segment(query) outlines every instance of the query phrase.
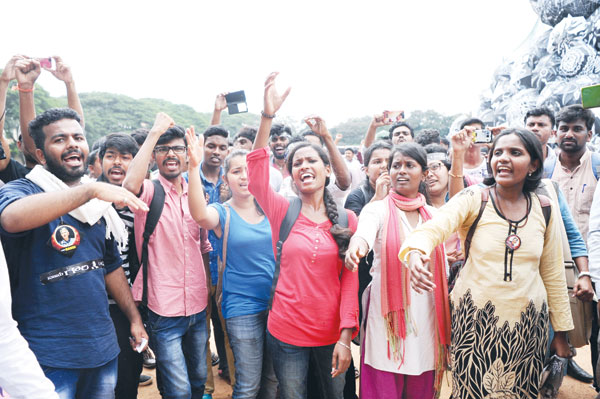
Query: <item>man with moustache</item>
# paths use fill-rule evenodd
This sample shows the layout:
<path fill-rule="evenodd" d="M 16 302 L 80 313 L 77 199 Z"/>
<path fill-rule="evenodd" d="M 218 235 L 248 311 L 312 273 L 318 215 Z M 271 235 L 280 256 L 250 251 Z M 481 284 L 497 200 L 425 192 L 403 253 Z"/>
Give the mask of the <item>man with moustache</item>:
<path fill-rule="evenodd" d="M 145 178 L 151 160 L 155 161 L 159 171 L 158 181 L 165 194 L 163 210 L 148 245 L 147 292 L 148 321 L 151 343 L 156 356 L 157 371 L 161 381 L 161 395 L 166 398 L 199 398 L 203 396 L 207 373 L 206 354 L 207 340 L 206 311 L 208 294 L 202 253 L 208 253 L 211 248 L 207 239 L 200 234 L 200 229 L 189 213 L 188 200 L 188 185 L 181 173 L 187 168 L 187 146 L 184 129 L 176 125 L 168 115 L 159 113 L 144 143 L 129 165 L 123 186 L 136 195 L 146 204 L 150 204 L 155 194 L 155 184 Z M 134 218 L 136 246 L 140 257 L 147 214 L 134 210 Z M 138 301 L 142 300 L 144 288 L 144 271 L 140 269 L 133 285 L 133 296 Z"/>
<path fill-rule="evenodd" d="M 137 397 L 138 385 L 149 385 L 152 380 L 150 376 L 141 375 L 143 367 L 143 354 L 129 349 L 129 337 L 126 318 L 112 298 L 109 297 L 109 310 L 116 330 L 118 343 L 121 350 L 118 359 L 118 377 L 115 392 L 115 399 L 125 399 Z M 117 186 L 121 186 L 130 163 L 139 150 L 139 146 L 133 137 L 124 133 L 112 133 L 105 137 L 98 150 L 102 172 L 97 181 L 103 181 Z M 125 207 L 115 207 L 117 213 L 123 222 L 127 230 L 128 242 L 120 248 L 120 254 L 122 261 L 122 266 L 128 283 L 131 287 L 137 273 L 137 269 L 131 271 L 130 264 L 130 243 L 135 239 L 133 234 L 134 214 L 126 205 Z"/>
<path fill-rule="evenodd" d="M 282 124 L 273 124 L 270 131 L 270 136 L 269 145 L 272 155 L 272 166 L 281 173 L 284 179 L 290 175 L 286 166 L 286 151 L 291 135 L 291 128 Z"/>
<path fill-rule="evenodd" d="M 13 302 L 13 314 L 21 332 L 40 363 L 45 374 L 54 384 L 61 399 L 69 399 L 77 397 L 113 398 L 117 374 L 117 356 L 119 351 L 113 325 L 109 315 L 106 291 L 113 297 L 130 322 L 129 332 L 134 338 L 133 346 L 140 345 L 147 336 L 122 270 L 117 244 L 123 244 L 127 239 L 124 226 L 110 204 L 125 205 L 144 212 L 148 208 L 133 195 L 120 187 L 98 182 L 82 184 L 88 152 L 88 145 L 77 113 L 70 109 L 51 109 L 36 117 L 28 126 L 36 147 L 36 156 L 41 162 L 24 178 L 15 180 L 0 188 L 0 228 L 11 279 Z M 76 235 L 75 243 L 66 249 L 54 241 L 57 233 L 65 227 Z"/>

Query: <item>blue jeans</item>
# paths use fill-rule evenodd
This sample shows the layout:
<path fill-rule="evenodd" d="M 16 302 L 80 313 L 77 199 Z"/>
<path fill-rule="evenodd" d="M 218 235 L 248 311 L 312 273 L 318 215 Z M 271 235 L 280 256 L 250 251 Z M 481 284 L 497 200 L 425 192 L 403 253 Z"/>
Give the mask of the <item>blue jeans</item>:
<path fill-rule="evenodd" d="M 287 344 L 274 337 L 267 330 L 267 347 L 272 358 L 276 376 L 279 382 L 280 399 L 307 399 L 307 378 L 309 361 L 315 372 L 321 397 L 331 399 L 342 399 L 345 382 L 345 372 L 335 378 L 331 378 L 332 357 L 335 344 L 317 347 L 301 347 Z"/>
<path fill-rule="evenodd" d="M 206 352 L 208 343 L 208 337 L 206 325 L 206 310 L 190 316 L 170 317 L 163 317 L 149 310 L 148 315 L 148 320 L 150 336 L 150 345 L 155 353 L 157 366 L 157 373 L 161 381 L 161 394 L 163 399 L 202 399 L 207 375 Z"/>
<path fill-rule="evenodd" d="M 226 328 L 235 360 L 235 385 L 233 389 L 233 399 L 259 398 L 264 399 L 275 399 L 277 391 L 277 380 L 274 373 L 272 361 L 266 350 L 266 344 L 265 337 L 268 313 L 266 310 L 256 314 L 233 317 L 225 320 Z"/>
<path fill-rule="evenodd" d="M 42 365 L 42 369 L 47 378 L 51 380 L 60 399 L 115 399 L 115 388 L 117 381 L 117 372 L 118 362 L 116 358 L 102 366 L 89 369 L 73 369 L 55 368 Z"/>

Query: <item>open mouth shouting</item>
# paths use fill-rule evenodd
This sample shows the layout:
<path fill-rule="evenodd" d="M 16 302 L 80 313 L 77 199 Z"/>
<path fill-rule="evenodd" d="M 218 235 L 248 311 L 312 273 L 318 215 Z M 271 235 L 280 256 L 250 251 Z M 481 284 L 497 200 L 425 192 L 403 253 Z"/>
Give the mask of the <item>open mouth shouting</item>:
<path fill-rule="evenodd" d="M 163 165 L 166 167 L 168 171 L 173 172 L 177 172 L 179 171 L 180 163 L 178 159 L 176 158 L 168 158 L 163 161 Z"/>
<path fill-rule="evenodd" d="M 68 152 L 62 156 L 62 160 L 66 166 L 74 169 L 83 166 L 83 155 L 81 151 L 77 150 L 68 151 Z"/>
<path fill-rule="evenodd" d="M 108 174 L 111 178 L 116 180 L 121 179 L 125 177 L 125 172 L 121 167 L 117 166 L 115 167 L 110 168 Z"/>
<path fill-rule="evenodd" d="M 303 183 L 310 183 L 315 181 L 315 176 L 313 173 L 309 172 L 304 172 L 300 174 L 300 181 Z"/>

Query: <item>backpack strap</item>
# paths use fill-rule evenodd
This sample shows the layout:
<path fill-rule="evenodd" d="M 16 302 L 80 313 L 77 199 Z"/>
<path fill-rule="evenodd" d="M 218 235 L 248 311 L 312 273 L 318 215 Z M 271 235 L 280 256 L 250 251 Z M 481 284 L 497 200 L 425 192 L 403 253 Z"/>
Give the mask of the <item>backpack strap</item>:
<path fill-rule="evenodd" d="M 269 310 L 271 309 L 275 291 L 279 276 L 281 259 L 282 247 L 298 217 L 300 213 L 302 205 L 301 198 L 296 197 L 291 200 L 284 218 L 282 221 L 279 232 L 279 238 L 276 247 L 276 261 L 271 290 L 268 308 Z"/>
<path fill-rule="evenodd" d="M 549 222 L 551 214 L 551 201 L 549 197 L 548 199 L 548 196 L 541 194 L 537 194 L 538 197 L 541 205 L 546 225 L 547 226 Z"/>
<path fill-rule="evenodd" d="M 219 309 L 221 308 L 222 298 L 222 292 L 223 276 L 224 270 L 226 266 L 227 252 L 228 239 L 230 226 L 230 216 L 231 216 L 229 203 L 223 204 L 226 214 L 225 225 L 223 229 L 222 234 L 223 241 L 221 258 L 218 262 L 218 279 L 216 291 L 216 302 Z"/>
<path fill-rule="evenodd" d="M 469 255 L 469 252 L 472 239 L 478 223 L 481 218 L 486 206 L 489 199 L 489 193 L 490 189 L 491 188 L 487 187 L 481 190 L 481 203 L 479 211 L 477 217 L 473 223 L 468 231 L 465 241 L 464 245 L 465 251 L 465 256 L 464 263 L 465 265 Z"/>
<path fill-rule="evenodd" d="M 143 282 L 142 303 L 147 305 L 148 263 L 148 248 L 149 240 L 155 229 L 163 210 L 165 199 L 165 192 L 159 180 L 152 180 L 154 187 L 154 194 L 150 204 L 144 229 L 141 256 L 141 262 L 143 273 Z"/>

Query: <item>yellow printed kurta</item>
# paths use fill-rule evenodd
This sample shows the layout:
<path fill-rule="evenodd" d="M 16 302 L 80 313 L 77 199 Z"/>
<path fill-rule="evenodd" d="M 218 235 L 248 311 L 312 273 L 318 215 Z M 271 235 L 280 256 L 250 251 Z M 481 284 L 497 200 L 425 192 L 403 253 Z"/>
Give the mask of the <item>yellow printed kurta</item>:
<path fill-rule="evenodd" d="M 573 328 L 565 279 L 560 232 L 556 221 L 561 221 L 559 212 L 554 206 L 547 227 L 538 197 L 532 193 L 530 211 L 526 225 L 523 220 L 515 233 L 521 238 L 521 246 L 511 255 L 505 251 L 505 241 L 509 233 L 509 223 L 497 211 L 490 196 L 472 239 L 469 257 L 461 271 L 450 297 L 452 312 L 452 342 L 451 349 L 453 380 L 453 397 L 483 399 L 495 397 L 516 398 L 536 398 L 548 337 L 548 314 L 555 331 L 567 331 Z M 478 215 L 481 203 L 481 188 L 471 187 L 464 190 L 442 207 L 434 218 L 415 230 L 406 240 L 400 252 L 401 259 L 405 259 L 409 251 L 415 249 L 427 254 L 454 231 L 458 231 L 463 242 L 470 227 Z"/>

